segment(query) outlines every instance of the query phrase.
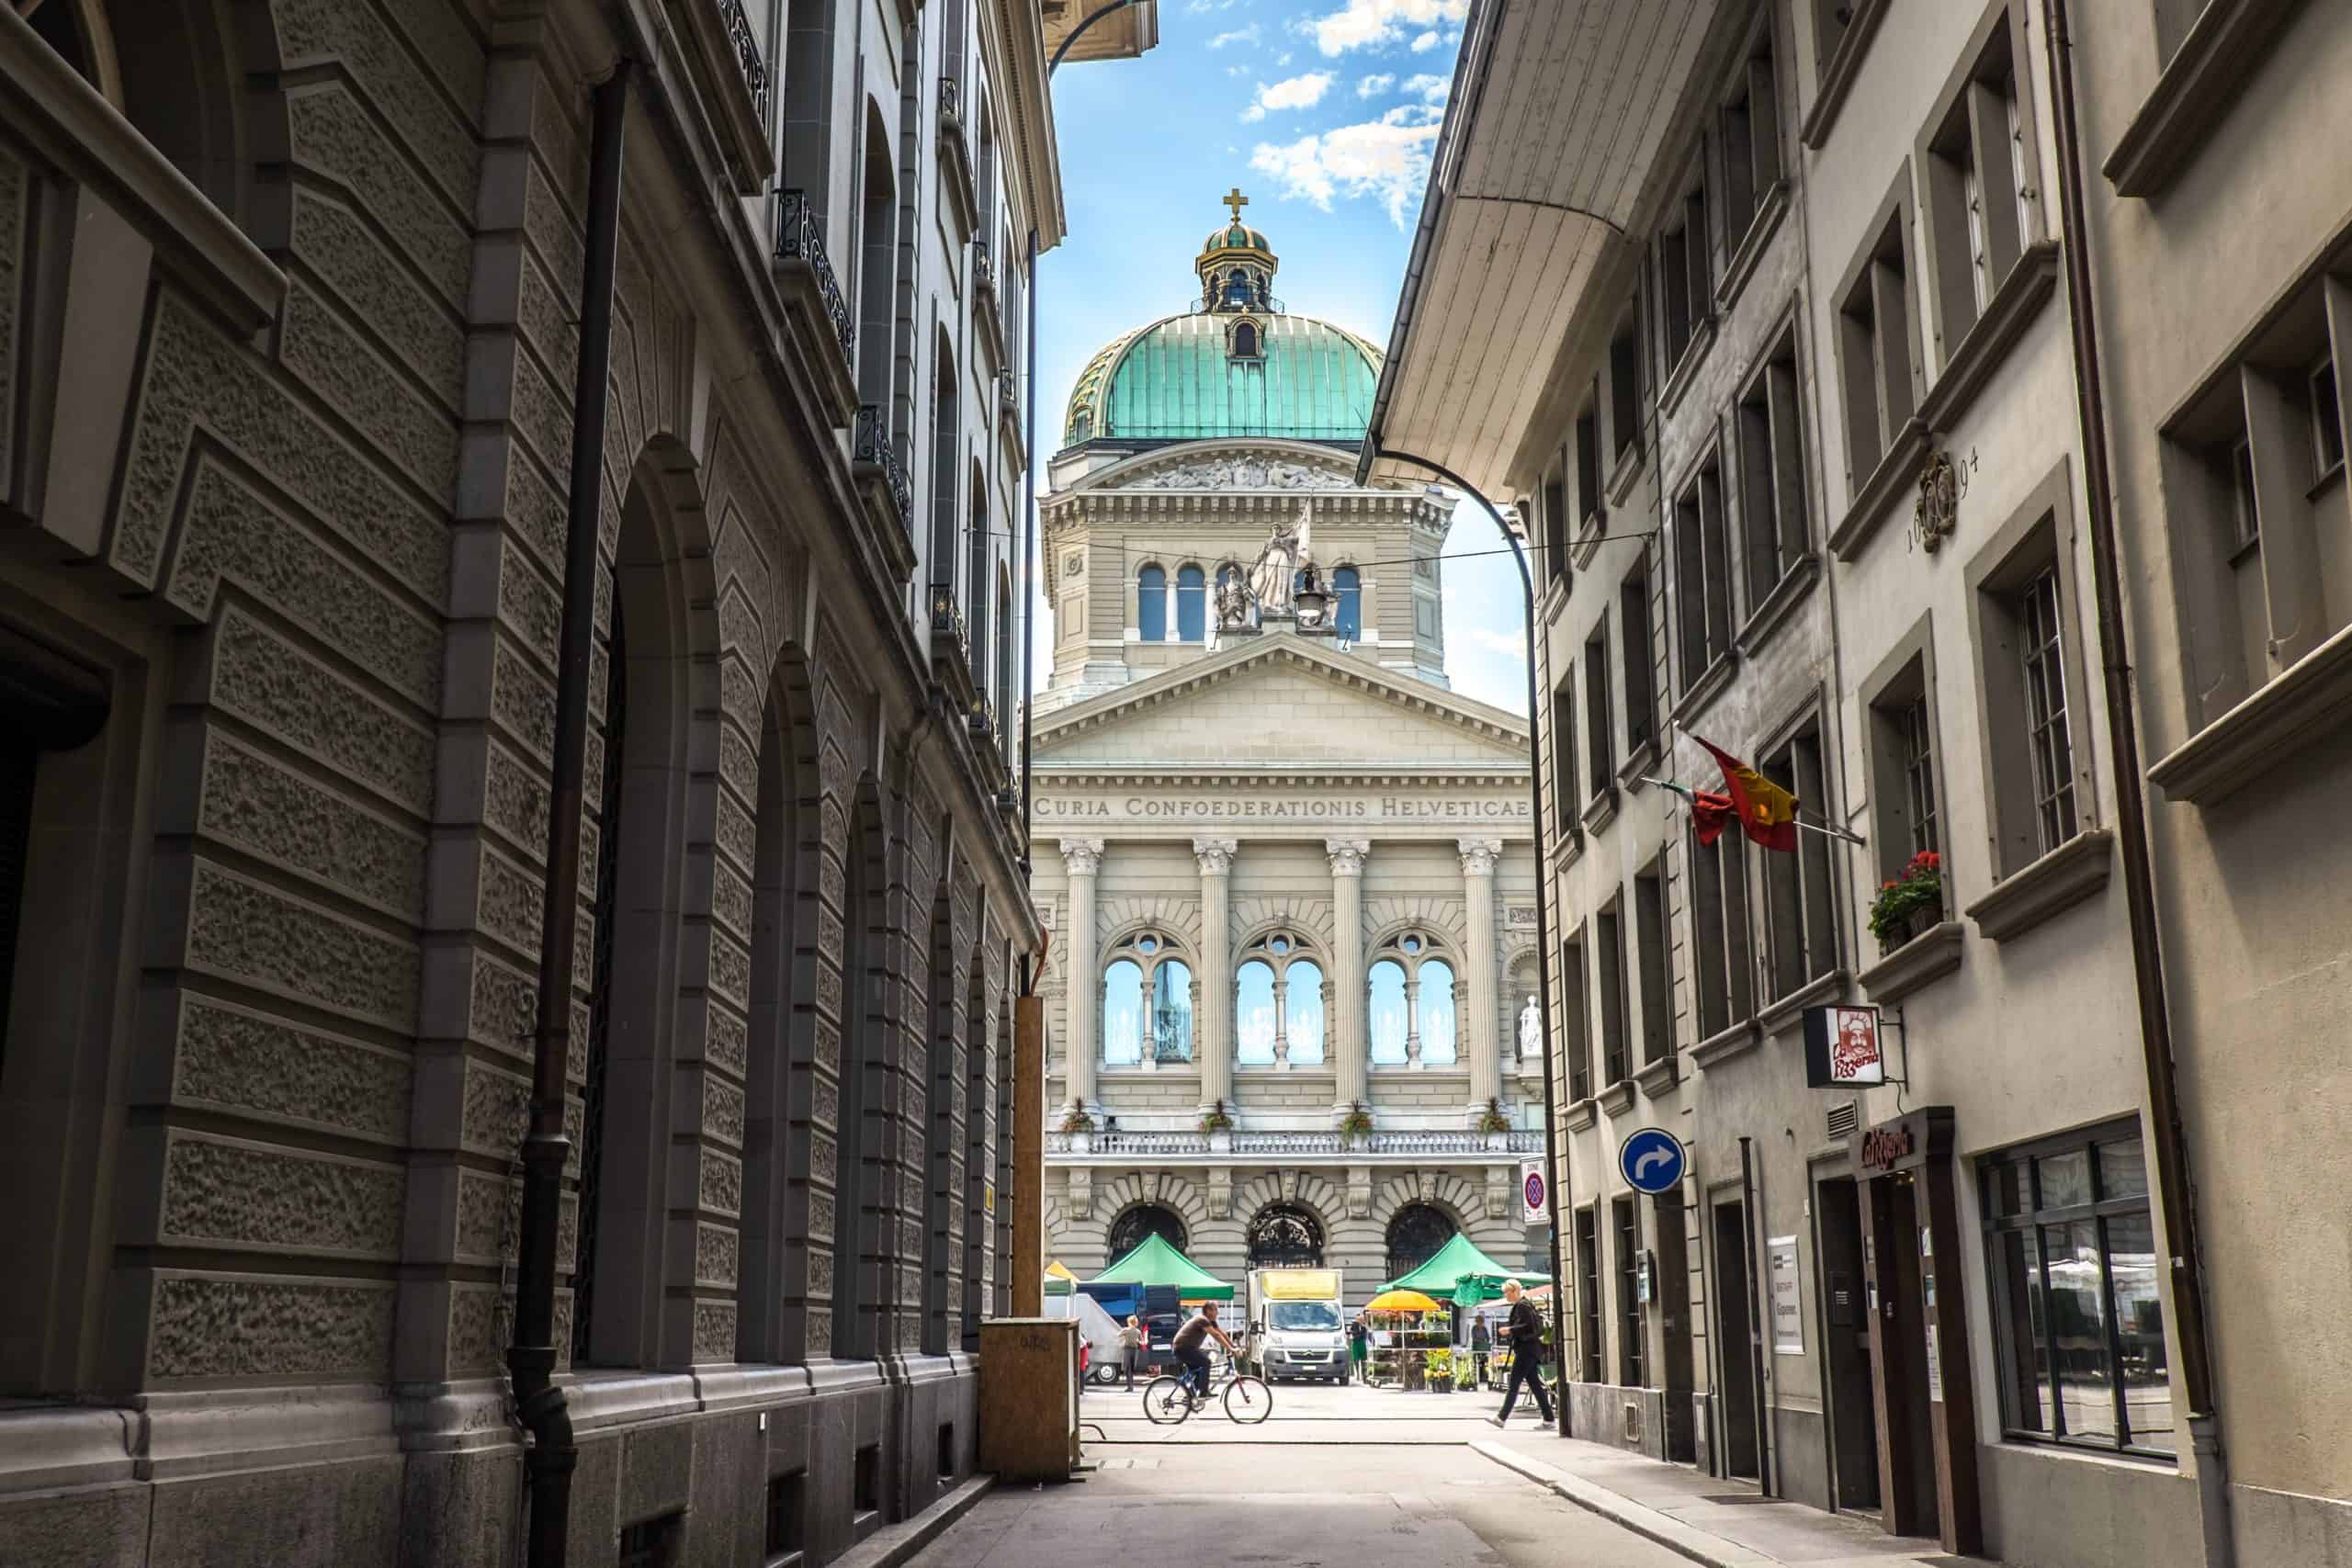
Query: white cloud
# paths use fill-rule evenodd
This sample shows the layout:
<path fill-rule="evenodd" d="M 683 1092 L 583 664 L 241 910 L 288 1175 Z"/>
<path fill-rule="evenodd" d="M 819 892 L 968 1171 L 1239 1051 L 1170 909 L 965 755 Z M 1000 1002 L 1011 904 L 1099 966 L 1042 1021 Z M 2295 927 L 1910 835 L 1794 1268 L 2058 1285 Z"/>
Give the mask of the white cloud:
<path fill-rule="evenodd" d="M 1335 78 L 1330 72 L 1315 72 L 1285 79 L 1271 85 L 1260 84 L 1253 102 L 1241 117 L 1244 121 L 1260 121 L 1271 111 L 1299 109 L 1314 106 L 1325 96 Z"/>
<path fill-rule="evenodd" d="M 1275 56 L 1273 63 L 1278 67 L 1286 66 L 1291 62 L 1294 57 L 1292 51 L 1284 51 Z"/>
<path fill-rule="evenodd" d="M 1276 178 L 1284 196 L 1303 198 L 1328 211 L 1336 198 L 1374 198 L 1395 223 L 1402 229 L 1408 206 L 1421 196 L 1439 125 L 1432 116 L 1392 110 L 1379 120 L 1345 126 L 1282 144 L 1260 142 L 1252 150 L 1251 169 Z"/>
<path fill-rule="evenodd" d="M 1440 35 L 1434 28 L 1420 33 L 1412 39 L 1410 46 L 1412 52 L 1419 53 L 1427 52 L 1437 48 L 1441 40 Z"/>
<path fill-rule="evenodd" d="M 1256 44 L 1262 38 L 1262 27 L 1254 21 L 1247 27 L 1218 33 L 1210 39 L 1207 47 L 1212 50 L 1218 50 L 1233 43 Z"/>
<path fill-rule="evenodd" d="M 1407 94 L 1419 97 L 1426 104 L 1442 104 L 1450 96 L 1450 78 L 1427 73 L 1410 76 L 1405 80 L 1402 90 Z"/>
<path fill-rule="evenodd" d="M 1357 96 L 1367 99 L 1385 94 L 1394 86 L 1396 79 L 1393 73 L 1376 73 L 1364 76 L 1358 83 Z"/>
<path fill-rule="evenodd" d="M 1460 23 L 1466 16 L 1469 0 L 1345 0 L 1340 8 L 1309 19 L 1305 26 L 1313 32 L 1319 51 L 1327 56 L 1337 56 L 1357 49 L 1387 47 L 1404 39 L 1408 29 L 1429 33 L 1437 23 Z"/>
<path fill-rule="evenodd" d="M 1449 628 L 1451 637 L 1467 640 L 1474 645 L 1516 660 L 1524 660 L 1526 641 L 1524 631 L 1500 632 L 1486 626 L 1472 624 L 1456 626 Z"/>

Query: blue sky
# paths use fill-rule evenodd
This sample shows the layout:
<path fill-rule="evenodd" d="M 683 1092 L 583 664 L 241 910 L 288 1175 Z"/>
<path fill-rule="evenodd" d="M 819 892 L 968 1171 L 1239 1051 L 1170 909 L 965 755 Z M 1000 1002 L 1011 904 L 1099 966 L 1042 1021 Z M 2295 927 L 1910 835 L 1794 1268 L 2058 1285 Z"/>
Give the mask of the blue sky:
<path fill-rule="evenodd" d="M 1040 261 L 1039 375 L 1044 446 L 1057 440 L 1070 385 L 1094 351 L 1127 328 L 1187 308 L 1196 284 L 1190 267 L 1204 236 L 1227 216 L 1219 198 L 1237 185 L 1250 199 L 1243 219 L 1266 232 L 1282 263 L 1275 290 L 1292 310 L 1324 318 L 1385 345 L 1468 0 L 1159 0 L 1160 44 L 1139 61 L 1071 63 L 1053 82 L 1069 237 Z M 1487 555 L 1450 562 L 1444 570 L 1450 673 L 1458 692 L 1523 713 L 1522 601 L 1510 559 Z M 1461 509 L 1446 554 L 1492 550 L 1500 543 L 1481 512 Z M 1050 637 L 1041 600 L 1035 656 L 1040 687 L 1050 664 Z"/>

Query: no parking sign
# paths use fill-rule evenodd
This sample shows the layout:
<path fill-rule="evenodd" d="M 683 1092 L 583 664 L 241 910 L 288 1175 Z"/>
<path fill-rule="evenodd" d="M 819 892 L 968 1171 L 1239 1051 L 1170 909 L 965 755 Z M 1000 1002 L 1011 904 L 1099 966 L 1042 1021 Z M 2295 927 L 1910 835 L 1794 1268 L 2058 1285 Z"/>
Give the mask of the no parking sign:
<path fill-rule="evenodd" d="M 1521 1160 L 1520 1169 L 1520 1188 L 1523 1204 L 1522 1224 L 1531 1226 L 1548 1223 L 1547 1201 L 1548 1184 L 1541 1160 Z"/>

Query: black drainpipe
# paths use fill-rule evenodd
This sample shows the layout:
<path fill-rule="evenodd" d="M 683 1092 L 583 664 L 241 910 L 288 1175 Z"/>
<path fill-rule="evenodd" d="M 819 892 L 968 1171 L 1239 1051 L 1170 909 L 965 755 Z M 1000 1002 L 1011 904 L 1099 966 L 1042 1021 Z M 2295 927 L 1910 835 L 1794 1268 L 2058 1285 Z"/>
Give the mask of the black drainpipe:
<path fill-rule="evenodd" d="M 2103 695 L 2114 757 L 2119 836 L 2155 1160 L 2170 1258 L 2173 1314 L 2199 1487 L 2207 1568 L 2227 1568 L 2234 1560 L 2221 1418 L 2215 1396 L 2194 1200 L 2169 1022 L 2116 534 L 2114 484 L 2108 448 L 2066 0 L 2047 0 L 2045 14 L 2052 66 L 2062 220 L 2095 594 L 2103 666 Z"/>
<path fill-rule="evenodd" d="M 564 1129 L 572 959 L 577 926 L 582 806 L 612 316 L 629 61 L 622 60 L 594 91 L 590 185 L 570 487 L 550 813 L 548 835 L 530 1124 L 523 1147 L 524 1181 L 514 1339 L 507 1355 L 519 1417 L 532 1437 L 526 1461 L 530 1568 L 563 1568 L 567 1561 L 570 1493 L 578 1452 L 564 1391 L 554 1382 L 558 1235 L 563 1171 L 572 1147 Z"/>
<path fill-rule="evenodd" d="M 1743 1250 L 1746 1256 L 1753 1389 L 1759 1488 L 1766 1495 L 1778 1495 L 1773 1483 L 1770 1407 L 1767 1404 L 1765 1357 L 1769 1352 L 1763 1319 L 1757 1240 L 1761 1227 L 1754 1182 L 1750 1137 L 1739 1138 L 1744 1224 Z"/>

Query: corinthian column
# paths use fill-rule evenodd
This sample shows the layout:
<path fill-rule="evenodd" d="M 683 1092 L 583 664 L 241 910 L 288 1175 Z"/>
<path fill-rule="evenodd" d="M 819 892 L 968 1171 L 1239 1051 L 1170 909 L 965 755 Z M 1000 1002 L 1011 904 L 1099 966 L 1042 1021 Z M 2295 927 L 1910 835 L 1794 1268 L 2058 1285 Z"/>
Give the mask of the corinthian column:
<path fill-rule="evenodd" d="M 1363 940 L 1363 865 L 1370 849 L 1369 840 L 1326 840 L 1332 881 L 1334 948 L 1333 954 L 1334 994 L 1329 1053 L 1335 1070 L 1337 1109 L 1343 1110 L 1367 1099 L 1366 976 Z"/>
<path fill-rule="evenodd" d="M 1229 871 L 1238 843 L 1233 839 L 1195 838 L 1193 842 L 1201 881 L 1201 1005 L 1197 1012 L 1196 1053 L 1201 1077 L 1203 1109 L 1222 1100 L 1231 1109 L 1235 984 L 1230 953 Z"/>
<path fill-rule="evenodd" d="M 1464 879 L 1466 917 L 1466 952 L 1456 997 L 1457 1020 L 1467 1019 L 1466 1046 L 1469 1055 L 1468 1094 L 1473 1117 L 1498 1094 L 1498 1048 L 1497 1035 L 1497 987 L 1498 984 L 1495 936 L 1495 864 L 1503 846 L 1498 839 L 1462 839 L 1457 843 Z"/>
<path fill-rule="evenodd" d="M 1079 1107 L 1091 1106 L 1096 1097 L 1096 1063 L 1099 1051 L 1097 1013 L 1102 985 L 1095 949 L 1097 875 L 1104 840 L 1065 839 L 1058 845 L 1065 858 L 1069 897 L 1067 928 L 1064 931 L 1068 1033 L 1065 1041 L 1069 1103 Z"/>

